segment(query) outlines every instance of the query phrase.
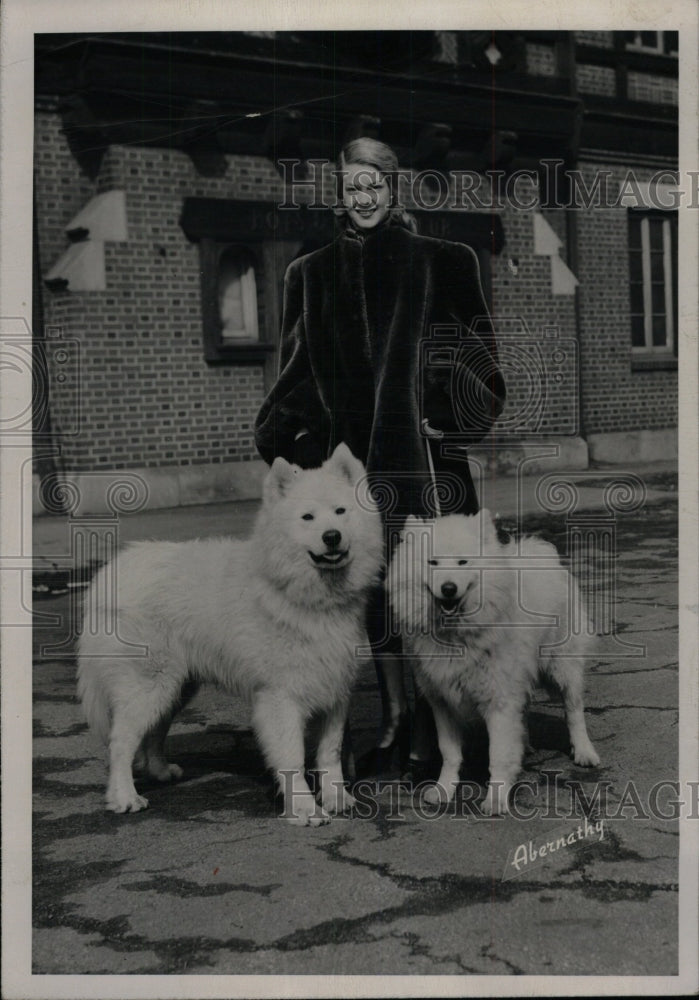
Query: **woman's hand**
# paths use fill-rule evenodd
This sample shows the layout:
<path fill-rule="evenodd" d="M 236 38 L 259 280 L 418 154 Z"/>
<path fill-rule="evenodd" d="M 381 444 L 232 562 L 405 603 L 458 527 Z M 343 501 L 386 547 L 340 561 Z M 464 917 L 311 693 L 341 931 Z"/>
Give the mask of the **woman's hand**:
<path fill-rule="evenodd" d="M 304 429 L 298 433 L 294 441 L 293 458 L 294 463 L 305 469 L 318 467 L 323 464 L 324 458 L 321 447 L 315 436 L 311 434 L 308 430 Z"/>
<path fill-rule="evenodd" d="M 424 436 L 432 438 L 441 438 L 444 436 L 444 432 L 440 430 L 431 427 L 427 419 L 423 419 L 421 423 L 421 429 Z"/>

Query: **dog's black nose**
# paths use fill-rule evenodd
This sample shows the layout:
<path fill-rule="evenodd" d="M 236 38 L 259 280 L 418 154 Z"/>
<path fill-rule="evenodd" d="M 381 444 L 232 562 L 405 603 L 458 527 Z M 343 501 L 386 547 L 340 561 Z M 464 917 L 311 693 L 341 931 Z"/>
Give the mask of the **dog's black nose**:
<path fill-rule="evenodd" d="M 457 595 L 458 588 L 456 584 L 450 581 L 441 584 L 441 591 L 443 596 L 447 599 L 452 599 Z"/>
<path fill-rule="evenodd" d="M 322 536 L 322 540 L 328 549 L 336 549 L 340 544 L 342 536 L 340 531 L 334 529 L 325 531 Z"/>

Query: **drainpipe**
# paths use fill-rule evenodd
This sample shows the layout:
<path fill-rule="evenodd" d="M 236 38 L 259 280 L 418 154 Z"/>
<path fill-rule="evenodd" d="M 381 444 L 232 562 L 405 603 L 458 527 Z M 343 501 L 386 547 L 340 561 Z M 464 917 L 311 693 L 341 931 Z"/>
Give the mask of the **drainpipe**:
<path fill-rule="evenodd" d="M 575 131 L 571 139 L 564 167 L 565 182 L 562 186 L 566 203 L 565 215 L 566 225 L 566 264 L 579 281 L 579 242 L 578 211 L 571 203 L 571 187 L 567 171 L 577 166 L 583 110 L 583 103 L 579 101 Z M 583 394 L 582 350 L 581 335 L 582 323 L 580 289 L 579 284 L 574 291 L 574 317 L 578 359 L 577 390 L 577 420 L 580 436 L 585 439 L 585 428 Z M 568 78 L 570 97 L 578 97 L 576 76 L 575 33 L 569 30 L 565 35 L 561 54 L 564 60 L 564 70 Z"/>
<path fill-rule="evenodd" d="M 578 361 L 577 388 L 578 399 L 577 404 L 577 419 L 580 437 L 585 437 L 583 393 L 581 329 L 582 323 L 581 314 L 580 285 L 574 289 L 574 307 L 575 337 L 577 344 Z M 567 266 L 577 278 L 579 274 L 579 235 L 577 210 L 573 207 L 566 207 L 566 250 Z"/>

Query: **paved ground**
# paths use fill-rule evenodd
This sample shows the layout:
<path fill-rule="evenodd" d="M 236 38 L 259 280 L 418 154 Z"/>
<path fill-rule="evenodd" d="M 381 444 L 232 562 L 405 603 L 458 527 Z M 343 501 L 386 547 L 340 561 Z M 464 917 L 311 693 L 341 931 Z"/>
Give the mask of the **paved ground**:
<path fill-rule="evenodd" d="M 657 782 L 677 777 L 678 707 L 676 492 L 667 467 L 642 472 L 649 494 L 640 510 L 616 514 L 616 640 L 603 640 L 588 677 L 588 726 L 603 762 L 594 772 L 578 768 L 570 761 L 562 710 L 537 694 L 530 716 L 530 744 L 523 777 L 534 785 L 521 796 L 522 808 L 542 805 L 528 821 L 477 819 L 465 803 L 435 819 L 391 782 L 365 798 L 364 818 L 338 819 L 322 829 L 295 829 L 279 817 L 244 709 L 218 691 L 206 690 L 186 709 L 171 731 L 167 752 L 185 768 L 185 779 L 176 786 L 148 788 L 151 809 L 131 817 L 103 811 L 104 764 L 84 725 L 75 696 L 70 625 L 74 592 L 36 594 L 35 668 L 34 973 L 529 974 L 670 975 L 678 971 L 678 823 L 650 814 L 651 789 Z M 121 537 L 180 537 L 247 530 L 255 504 L 137 514 L 124 520 Z M 43 518 L 36 531 L 39 588 L 63 589 L 52 563 L 67 570 L 67 522 Z M 371 745 L 379 713 L 374 668 L 367 664 L 359 680 L 350 723 L 357 754 Z M 523 523 L 542 531 L 566 549 L 566 518 L 541 507 L 529 482 Z M 608 791 L 607 817 L 572 815 L 570 779 L 589 796 L 604 782 Z M 465 777 L 483 782 L 488 751 L 482 728 L 469 733 Z M 579 565 L 591 595 L 611 585 L 597 551 Z M 587 476 L 580 507 L 599 511 L 609 475 L 602 469 L 597 479 Z M 558 817 L 547 818 L 542 807 L 554 805 L 546 790 L 558 770 Z M 510 524 L 517 509 L 509 486 L 499 513 Z M 548 842 L 560 845 L 542 861 L 524 860 Z M 635 644 L 643 647 L 641 656 L 626 656 Z"/>

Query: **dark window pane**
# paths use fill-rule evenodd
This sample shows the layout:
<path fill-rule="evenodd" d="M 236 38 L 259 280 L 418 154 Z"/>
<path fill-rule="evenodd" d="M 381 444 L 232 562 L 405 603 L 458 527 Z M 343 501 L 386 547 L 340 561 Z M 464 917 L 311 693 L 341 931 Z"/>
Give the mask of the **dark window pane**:
<path fill-rule="evenodd" d="M 663 250 L 663 219 L 654 218 L 649 219 L 650 241 L 651 250 Z"/>
<path fill-rule="evenodd" d="M 641 283 L 632 283 L 630 286 L 630 304 L 632 313 L 643 313 L 644 307 L 643 287 Z"/>
<path fill-rule="evenodd" d="M 640 220 L 637 215 L 629 214 L 629 248 L 632 250 L 641 250 Z"/>
<path fill-rule="evenodd" d="M 652 295 L 652 311 L 654 314 L 665 313 L 665 287 L 664 283 L 653 283 L 651 287 Z"/>
<path fill-rule="evenodd" d="M 643 270 L 641 253 L 636 251 L 632 251 L 629 256 L 630 270 L 630 280 L 633 282 L 643 282 Z"/>
<path fill-rule="evenodd" d="M 664 282 L 665 275 L 664 266 L 664 254 L 661 252 L 651 252 L 651 280 L 655 282 Z"/>
<path fill-rule="evenodd" d="M 664 51 L 667 55 L 671 52 L 678 52 L 678 32 L 664 32 Z"/>
<path fill-rule="evenodd" d="M 658 43 L 658 32 L 641 32 L 641 42 L 643 46 L 651 48 L 656 48 Z"/>
<path fill-rule="evenodd" d="M 632 347 L 645 347 L 644 316 L 635 314 L 631 316 L 632 330 Z"/>
<path fill-rule="evenodd" d="M 653 315 L 652 332 L 652 340 L 653 346 L 663 346 L 667 343 L 666 332 L 666 320 L 664 315 Z"/>

